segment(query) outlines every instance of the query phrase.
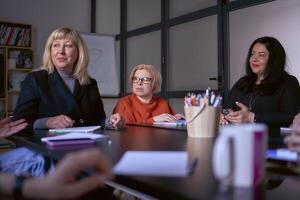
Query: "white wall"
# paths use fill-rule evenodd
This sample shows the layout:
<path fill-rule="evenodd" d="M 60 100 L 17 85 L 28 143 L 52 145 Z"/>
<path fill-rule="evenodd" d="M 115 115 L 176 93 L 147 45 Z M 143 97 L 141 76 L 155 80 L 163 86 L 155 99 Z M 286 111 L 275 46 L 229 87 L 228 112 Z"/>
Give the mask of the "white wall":
<path fill-rule="evenodd" d="M 230 78 L 231 86 L 242 76 L 245 74 L 245 61 L 248 49 L 253 40 L 259 37 L 266 36 L 272 36 L 276 38 L 281 42 L 285 49 L 287 54 L 287 71 L 296 76 L 300 80 L 300 36 L 300 0 L 278 0 L 273 2 L 268 3 L 243 9 L 231 12 L 230 17 Z"/>
<path fill-rule="evenodd" d="M 189 22 L 171 27 L 169 33 L 170 40 L 169 43 L 169 54 L 170 58 L 168 72 L 168 89 L 172 91 L 189 90 L 204 90 L 209 87 L 212 89 L 217 89 L 217 81 L 211 81 L 209 78 L 218 76 L 218 54 L 217 21 L 217 16 L 213 15 Z"/>
<path fill-rule="evenodd" d="M 177 113 L 185 114 L 184 113 L 184 99 L 182 98 L 171 98 L 173 99 L 169 99 L 169 102 L 171 106 L 176 112 Z"/>
<path fill-rule="evenodd" d="M 116 99 L 110 99 L 104 98 L 102 99 L 104 107 L 104 108 L 106 115 L 106 116 L 110 116 L 111 115 L 116 104 L 118 100 L 119 99 L 114 98 Z"/>
<path fill-rule="evenodd" d="M 33 38 L 32 36 L 34 53 L 35 62 L 34 60 L 35 67 L 39 67 L 41 64 L 42 56 L 45 42 L 48 37 L 53 30 L 59 27 L 66 26 L 73 28 L 81 32 L 89 32 L 90 28 L 90 1 L 86 0 L 25 0 L 1 0 L 0 13 L 0 17 L 1 21 L 17 22 L 29 24 L 32 24 L 33 30 Z"/>
<path fill-rule="evenodd" d="M 116 35 L 120 33 L 120 0 L 97 0 L 96 3 L 96 31 L 97 33 L 106 34 L 111 34 Z M 91 0 L 87 0 L 85 1 L 89 1 Z"/>

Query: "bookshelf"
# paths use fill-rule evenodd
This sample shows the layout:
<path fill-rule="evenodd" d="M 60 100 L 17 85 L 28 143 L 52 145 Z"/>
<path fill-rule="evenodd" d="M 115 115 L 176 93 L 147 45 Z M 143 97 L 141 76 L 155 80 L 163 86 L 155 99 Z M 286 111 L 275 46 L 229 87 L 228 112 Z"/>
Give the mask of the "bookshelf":
<path fill-rule="evenodd" d="M 32 27 L 30 24 L 26 24 L 0 21 L 0 117 L 8 116 L 12 114 L 16 104 L 21 87 L 21 84 L 25 77 L 33 68 L 33 61 L 32 38 Z"/>

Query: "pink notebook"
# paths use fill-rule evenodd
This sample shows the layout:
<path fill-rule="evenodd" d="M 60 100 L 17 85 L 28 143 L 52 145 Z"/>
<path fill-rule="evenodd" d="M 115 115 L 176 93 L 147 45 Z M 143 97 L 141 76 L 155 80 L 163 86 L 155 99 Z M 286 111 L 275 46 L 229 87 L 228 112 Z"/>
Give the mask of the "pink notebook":
<path fill-rule="evenodd" d="M 41 141 L 46 143 L 50 146 L 59 146 L 68 145 L 87 144 L 91 144 L 95 142 L 97 140 L 103 138 L 107 138 L 107 136 L 102 135 L 98 134 L 88 133 L 80 133 L 74 132 L 76 133 L 69 133 L 62 135 L 55 136 L 45 137 L 42 138 Z"/>

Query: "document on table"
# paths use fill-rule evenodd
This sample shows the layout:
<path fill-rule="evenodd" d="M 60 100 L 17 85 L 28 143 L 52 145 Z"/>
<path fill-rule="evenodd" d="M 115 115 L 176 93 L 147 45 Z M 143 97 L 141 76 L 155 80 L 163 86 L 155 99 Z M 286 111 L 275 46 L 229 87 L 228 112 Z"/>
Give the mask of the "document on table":
<path fill-rule="evenodd" d="M 47 141 L 64 140 L 72 140 L 87 139 L 96 140 L 102 138 L 107 138 L 107 136 L 98 134 L 89 133 L 85 133 L 71 132 L 72 133 L 67 133 L 62 135 L 54 136 L 45 137 L 41 138 L 41 141 L 45 142 Z"/>
<path fill-rule="evenodd" d="M 56 133 L 60 133 L 75 132 L 85 132 L 83 133 L 91 132 L 95 131 L 101 128 L 101 126 L 99 125 L 97 126 L 93 126 L 77 127 L 66 128 L 58 129 L 49 129 L 49 132 Z"/>
<path fill-rule="evenodd" d="M 178 128 L 183 129 L 181 128 L 186 128 L 186 125 L 185 120 L 179 120 L 176 122 L 153 122 L 153 126 L 161 127 L 172 128 Z"/>
<path fill-rule="evenodd" d="M 185 120 L 178 120 L 175 122 L 153 122 L 154 125 L 163 125 L 176 127 L 177 126 L 185 126 L 186 124 Z"/>
<path fill-rule="evenodd" d="M 286 148 L 281 148 L 277 149 L 268 149 L 266 153 L 268 159 L 278 160 L 285 161 L 294 162 L 298 162 L 299 158 L 297 152 L 292 151 Z"/>
<path fill-rule="evenodd" d="M 292 133 L 292 129 L 288 127 L 280 127 L 280 134 L 284 136 L 288 135 Z"/>
<path fill-rule="evenodd" d="M 191 172 L 191 168 L 188 163 L 188 156 L 187 152 L 181 151 L 127 151 L 120 160 L 113 168 L 113 172 L 118 175 L 125 175 L 148 176 L 159 176 L 178 177 L 182 177 L 186 176 Z"/>

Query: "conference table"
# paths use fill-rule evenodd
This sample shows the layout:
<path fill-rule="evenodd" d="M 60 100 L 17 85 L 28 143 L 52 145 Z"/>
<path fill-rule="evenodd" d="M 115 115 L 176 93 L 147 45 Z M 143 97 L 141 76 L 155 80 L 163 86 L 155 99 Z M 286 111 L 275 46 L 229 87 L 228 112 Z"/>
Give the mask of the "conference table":
<path fill-rule="evenodd" d="M 132 191 L 136 191 L 136 194 L 143 194 L 141 198 L 158 199 L 238 199 L 300 199 L 300 177 L 296 170 L 290 170 L 291 166 L 274 163 L 268 164 L 267 173 L 264 183 L 258 186 L 251 188 L 236 188 L 226 187 L 218 182 L 213 175 L 212 166 L 212 152 L 215 138 L 193 138 L 187 137 L 187 132 L 185 128 L 168 128 L 143 125 L 129 125 L 123 130 L 100 130 L 95 133 L 109 136 L 107 138 L 97 141 L 94 145 L 84 146 L 66 146 L 58 148 L 51 148 L 41 142 L 41 138 L 50 134 L 45 130 L 34 131 L 30 133 L 21 133 L 9 138 L 19 146 L 25 146 L 41 154 L 54 160 L 60 160 L 63 156 L 72 151 L 95 147 L 100 149 L 111 160 L 113 164 L 117 163 L 126 151 L 187 151 L 190 159 L 198 158 L 198 162 L 193 173 L 185 177 L 164 177 L 130 176 L 117 176 L 107 184 L 122 186 Z M 282 140 L 279 138 L 274 138 L 270 145 L 280 146 Z"/>

